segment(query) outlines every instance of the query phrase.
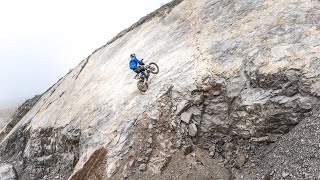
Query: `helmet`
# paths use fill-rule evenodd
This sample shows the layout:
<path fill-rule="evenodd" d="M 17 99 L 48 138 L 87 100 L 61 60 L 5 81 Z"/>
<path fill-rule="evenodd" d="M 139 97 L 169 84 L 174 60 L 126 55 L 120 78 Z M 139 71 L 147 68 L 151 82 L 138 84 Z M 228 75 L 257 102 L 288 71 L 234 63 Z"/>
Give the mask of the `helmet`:
<path fill-rule="evenodd" d="M 131 58 L 136 57 L 136 56 L 133 52 L 130 56 Z"/>

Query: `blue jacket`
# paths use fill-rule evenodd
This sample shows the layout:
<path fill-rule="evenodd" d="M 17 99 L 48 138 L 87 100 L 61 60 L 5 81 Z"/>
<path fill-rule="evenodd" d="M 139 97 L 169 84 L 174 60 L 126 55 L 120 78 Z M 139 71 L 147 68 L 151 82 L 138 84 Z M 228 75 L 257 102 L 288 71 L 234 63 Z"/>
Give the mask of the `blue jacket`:
<path fill-rule="evenodd" d="M 132 59 L 131 57 L 130 64 L 130 69 L 133 69 L 138 68 L 138 64 L 142 64 L 142 61 L 137 59 L 138 58 L 134 57 Z"/>

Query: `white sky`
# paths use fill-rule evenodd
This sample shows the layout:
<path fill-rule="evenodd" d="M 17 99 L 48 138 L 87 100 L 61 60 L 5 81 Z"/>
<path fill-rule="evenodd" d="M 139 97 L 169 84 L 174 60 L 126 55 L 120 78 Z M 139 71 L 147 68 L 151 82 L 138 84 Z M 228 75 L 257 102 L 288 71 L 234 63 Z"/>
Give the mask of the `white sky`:
<path fill-rule="evenodd" d="M 171 0 L 63 0 L 0 0 L 0 106 L 8 102 L 42 93 L 68 72 L 68 70 L 75 66 L 89 55 L 96 49 L 100 47 L 122 30 L 126 28 L 144 16 Z"/>

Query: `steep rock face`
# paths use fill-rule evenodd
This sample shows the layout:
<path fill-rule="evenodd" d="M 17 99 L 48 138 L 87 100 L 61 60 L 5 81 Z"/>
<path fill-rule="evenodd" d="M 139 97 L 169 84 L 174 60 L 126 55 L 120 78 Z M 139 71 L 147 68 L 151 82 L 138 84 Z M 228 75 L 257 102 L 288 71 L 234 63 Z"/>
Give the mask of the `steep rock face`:
<path fill-rule="evenodd" d="M 2 142 L 0 148 L 1 162 L 13 167 L 20 179 L 72 179 L 80 177 L 87 179 L 113 178 L 150 179 L 213 179 L 228 179 L 245 168 L 248 159 L 289 131 L 306 117 L 312 117 L 312 110 L 317 102 L 320 94 L 319 13 L 320 6 L 318 1 L 284 0 L 277 1 L 267 0 L 225 1 L 213 0 L 185 1 L 174 1 L 121 33 L 106 45 L 98 49 L 77 67 L 60 80 L 42 96 L 39 101 L 10 132 Z M 150 89 L 143 95 L 137 90 L 133 72 L 128 71 L 128 55 L 133 51 L 148 62 L 156 62 L 160 68 L 160 73 L 150 79 Z"/>

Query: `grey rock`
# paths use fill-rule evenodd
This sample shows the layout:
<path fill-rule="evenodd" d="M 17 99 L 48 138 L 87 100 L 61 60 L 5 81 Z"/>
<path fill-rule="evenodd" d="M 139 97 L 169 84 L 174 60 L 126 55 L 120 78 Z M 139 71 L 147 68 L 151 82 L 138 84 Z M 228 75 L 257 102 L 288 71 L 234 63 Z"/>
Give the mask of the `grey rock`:
<path fill-rule="evenodd" d="M 176 112 L 176 115 L 179 115 L 184 111 L 189 108 L 190 104 L 188 100 L 183 100 L 178 104 Z"/>
<path fill-rule="evenodd" d="M 195 105 L 199 105 L 204 102 L 205 98 L 203 95 L 199 95 L 195 97 L 194 97 L 193 101 Z"/>
<path fill-rule="evenodd" d="M 133 167 L 135 160 L 132 160 L 128 162 L 128 166 L 131 167 Z"/>
<path fill-rule="evenodd" d="M 287 172 L 282 172 L 282 177 L 285 178 L 289 176 L 289 173 Z"/>
<path fill-rule="evenodd" d="M 235 97 L 239 96 L 241 92 L 244 88 L 245 83 L 245 79 L 241 77 L 235 77 L 237 78 L 233 78 L 228 84 L 227 82 L 227 92 L 229 97 Z"/>
<path fill-rule="evenodd" d="M 200 91 L 204 91 L 207 92 L 211 90 L 212 90 L 213 87 L 209 85 L 202 85 L 200 89 L 202 90 Z"/>
<path fill-rule="evenodd" d="M 201 112 L 197 107 L 193 106 L 189 108 L 187 112 L 189 112 L 196 116 L 202 115 L 201 114 Z"/>
<path fill-rule="evenodd" d="M 153 110 L 149 113 L 149 117 L 153 120 L 159 120 L 160 113 L 159 110 L 155 110 L 157 109 Z"/>
<path fill-rule="evenodd" d="M 192 113 L 190 112 L 183 112 L 181 115 L 181 120 L 186 123 L 189 124 L 192 117 Z"/>
<path fill-rule="evenodd" d="M 214 96 L 219 96 L 221 93 L 221 91 L 215 91 L 211 94 Z"/>
<path fill-rule="evenodd" d="M 235 167 L 239 169 L 240 168 L 244 165 L 247 159 L 245 154 L 239 153 L 237 156 L 235 163 Z"/>
<path fill-rule="evenodd" d="M 214 143 L 209 149 L 209 155 L 212 157 L 214 157 L 216 149 L 216 147 Z"/>
<path fill-rule="evenodd" d="M 198 129 L 197 131 L 197 126 L 196 125 L 192 123 L 193 124 L 189 124 L 188 129 L 189 131 L 189 135 L 193 137 L 196 136 Z"/>
<path fill-rule="evenodd" d="M 171 97 L 174 99 L 178 99 L 182 97 L 182 96 L 181 92 L 174 90 L 172 90 Z"/>
<path fill-rule="evenodd" d="M 148 154 L 152 153 L 153 149 L 151 148 L 149 148 L 146 152 L 146 154 L 150 155 Z"/>
<path fill-rule="evenodd" d="M 3 164 L 5 165 L 1 165 L 0 168 L 0 179 L 3 180 L 16 180 L 17 178 L 16 170 L 15 169 L 12 165 L 8 164 Z"/>
<path fill-rule="evenodd" d="M 140 164 L 139 169 L 141 171 L 145 171 L 147 169 L 147 165 L 145 163 L 141 163 L 143 164 Z"/>
<path fill-rule="evenodd" d="M 170 124 L 173 128 L 177 128 L 178 127 L 178 123 L 175 119 L 171 121 Z M 180 121 L 179 122 L 180 124 Z"/>
<path fill-rule="evenodd" d="M 210 151 L 209 154 L 211 157 L 214 157 L 215 153 L 215 151 Z"/>
<path fill-rule="evenodd" d="M 151 159 L 150 160 L 149 167 L 151 171 L 155 174 L 160 174 L 166 167 L 171 159 L 171 157 L 166 156 L 163 156 L 159 157 L 155 157 Z"/>
<path fill-rule="evenodd" d="M 304 110 L 312 110 L 313 106 L 317 103 L 318 99 L 313 97 L 303 97 L 299 99 L 299 107 L 303 109 Z"/>

